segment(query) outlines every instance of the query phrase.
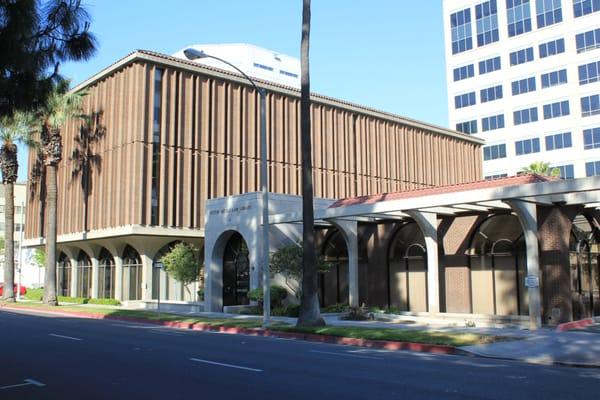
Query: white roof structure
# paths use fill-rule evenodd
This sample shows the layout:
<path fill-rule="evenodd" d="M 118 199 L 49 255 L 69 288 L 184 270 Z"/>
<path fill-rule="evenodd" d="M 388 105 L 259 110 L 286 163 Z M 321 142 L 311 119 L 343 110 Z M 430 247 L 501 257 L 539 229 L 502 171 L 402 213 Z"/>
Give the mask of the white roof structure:
<path fill-rule="evenodd" d="M 229 62 L 239 68 L 245 73 L 251 77 L 260 79 L 295 88 L 300 88 L 300 62 L 297 58 L 264 48 L 248 44 L 198 44 L 187 46 L 172 55 L 181 59 L 188 60 L 184 54 L 184 50 L 190 48 L 200 51 L 202 51 L 208 55 L 220 58 Z M 237 73 L 235 69 L 228 65 L 218 60 L 211 58 L 203 58 L 192 61 L 205 65 Z"/>
<path fill-rule="evenodd" d="M 372 221 L 410 218 L 409 212 L 415 211 L 431 213 L 439 215 L 454 215 L 476 211 L 485 212 L 496 209 L 512 209 L 507 202 L 518 200 L 530 203 L 544 205 L 560 204 L 571 205 L 581 204 L 588 208 L 600 208 L 600 177 L 593 177 L 563 180 L 562 179 L 552 180 L 535 175 L 525 175 L 514 177 L 414 190 L 412 191 L 365 196 L 340 200 L 328 208 L 315 210 L 315 222 L 327 225 L 327 219 L 343 219 L 361 221 Z M 302 213 L 298 213 L 271 215 L 269 219 L 271 224 L 302 222 Z"/>

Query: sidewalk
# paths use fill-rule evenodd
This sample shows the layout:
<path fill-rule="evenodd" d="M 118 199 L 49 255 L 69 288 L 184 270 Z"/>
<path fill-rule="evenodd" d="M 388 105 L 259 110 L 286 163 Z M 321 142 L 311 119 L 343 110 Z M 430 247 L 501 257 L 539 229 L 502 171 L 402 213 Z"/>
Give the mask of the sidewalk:
<path fill-rule="evenodd" d="M 550 365 L 561 365 L 600 368 L 600 324 L 595 324 L 588 329 L 559 332 L 545 328 L 535 332 L 530 332 L 527 339 L 519 341 L 499 342 L 486 345 L 481 345 L 462 347 L 461 349 L 477 356 L 493 358 L 516 360 L 532 363 Z"/>
<path fill-rule="evenodd" d="M 395 329 L 459 333 L 460 332 L 483 334 L 517 338 L 521 340 L 501 341 L 489 344 L 459 347 L 459 353 L 480 357 L 513 360 L 538 364 L 600 368 L 600 320 L 584 329 L 560 332 L 552 328 L 547 327 L 534 331 L 516 328 L 466 327 L 428 323 L 427 320 L 412 322 L 349 321 L 339 319 L 339 314 L 323 314 L 328 326 L 358 326 L 366 328 L 391 328 Z M 230 318 L 244 320 L 261 320 L 260 316 L 219 313 L 211 312 L 186 312 L 179 315 L 213 318 Z M 292 325 L 296 323 L 296 318 L 284 317 L 272 317 L 272 321 L 284 322 Z M 124 309 L 124 307 L 90 305 L 80 305 L 81 309 L 92 308 Z M 168 314 L 178 314 L 172 312 Z"/>

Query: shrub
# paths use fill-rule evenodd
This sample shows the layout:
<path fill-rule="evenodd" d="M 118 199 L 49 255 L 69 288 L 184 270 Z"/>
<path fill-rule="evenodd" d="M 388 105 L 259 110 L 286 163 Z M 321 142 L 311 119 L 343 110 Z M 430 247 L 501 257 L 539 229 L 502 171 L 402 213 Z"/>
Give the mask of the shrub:
<path fill-rule="evenodd" d="M 331 305 L 323 308 L 320 310 L 324 313 L 339 313 L 348 311 L 348 304 L 339 303 L 337 304 Z"/>
<path fill-rule="evenodd" d="M 362 307 L 350 307 L 349 309 L 349 313 L 341 318 L 341 319 L 345 320 L 358 321 L 363 321 L 369 319 L 368 315 L 365 312 Z"/>
<path fill-rule="evenodd" d="M 197 293 L 198 297 L 198 301 L 204 301 L 204 288 L 199 288 L 201 289 L 198 289 Z"/>
<path fill-rule="evenodd" d="M 250 306 L 252 307 L 247 307 L 240 309 L 237 313 L 241 315 L 262 315 L 263 311 L 262 308 L 260 308 L 256 306 Z"/>
<path fill-rule="evenodd" d="M 41 301 L 43 297 L 43 288 L 39 288 L 37 289 L 27 289 L 27 291 L 25 295 L 25 299 L 35 301 Z"/>
<path fill-rule="evenodd" d="M 286 289 L 280 286 L 273 285 L 270 289 L 271 308 L 281 306 L 281 302 L 284 300 L 287 295 Z M 248 296 L 249 300 L 256 301 L 262 306 L 263 300 L 263 288 L 259 287 L 248 292 Z"/>
<path fill-rule="evenodd" d="M 87 299 L 87 304 L 108 305 L 112 305 L 116 306 L 121 305 L 121 302 L 115 299 L 109 298 L 105 298 L 97 299 L 89 298 L 91 299 Z"/>
<path fill-rule="evenodd" d="M 293 304 L 295 305 L 282 306 L 273 308 L 271 312 L 272 317 L 273 316 L 278 316 L 295 317 L 295 318 L 299 317 L 300 309 L 300 305 L 297 305 Z"/>

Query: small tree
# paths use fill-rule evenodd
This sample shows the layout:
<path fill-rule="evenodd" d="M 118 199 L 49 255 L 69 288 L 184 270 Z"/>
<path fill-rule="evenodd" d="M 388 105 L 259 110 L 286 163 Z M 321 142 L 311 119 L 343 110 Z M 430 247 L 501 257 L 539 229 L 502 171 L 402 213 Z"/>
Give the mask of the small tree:
<path fill-rule="evenodd" d="M 303 250 L 302 243 L 298 242 L 281 248 L 272 254 L 270 258 L 270 269 L 273 274 L 278 274 L 282 276 L 285 284 L 293 293 L 298 300 L 301 296 L 301 289 L 298 285 L 302 279 L 303 264 L 302 262 Z M 331 264 L 325 261 L 324 257 L 317 257 L 317 272 L 322 273 L 330 272 Z"/>
<path fill-rule="evenodd" d="M 188 294 L 191 294 L 188 287 L 189 284 L 197 280 L 201 269 L 201 264 L 199 260 L 199 251 L 195 246 L 185 243 L 178 243 L 164 256 L 160 259 L 169 275 L 179 282 L 183 284 Z"/>
<path fill-rule="evenodd" d="M 45 252 L 41 249 L 35 249 L 32 255 L 32 262 L 35 264 L 40 268 L 45 266 L 46 262 L 46 256 Z"/>

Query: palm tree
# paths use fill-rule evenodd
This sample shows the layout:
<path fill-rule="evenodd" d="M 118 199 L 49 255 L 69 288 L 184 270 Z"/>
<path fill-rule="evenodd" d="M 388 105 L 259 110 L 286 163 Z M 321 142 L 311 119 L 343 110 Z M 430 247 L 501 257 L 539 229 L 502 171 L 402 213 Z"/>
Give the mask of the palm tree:
<path fill-rule="evenodd" d="M 2 142 L 0 149 L 0 168 L 2 175 L 2 181 L 5 191 L 5 251 L 3 299 L 8 302 L 15 302 L 15 294 L 13 289 L 14 281 L 14 185 L 18 176 L 17 142 L 29 146 L 33 146 L 33 134 L 34 118 L 32 114 L 17 112 L 10 117 L 5 117 L 0 120 L 0 139 Z"/>
<path fill-rule="evenodd" d="M 554 167 L 550 167 L 550 163 L 545 162 L 541 161 L 537 161 L 530 164 L 529 166 L 522 168 L 521 172 L 528 173 L 533 173 L 539 175 L 545 176 L 560 177 L 560 170 Z"/>
<path fill-rule="evenodd" d="M 303 11 L 301 45 L 301 100 L 300 104 L 301 120 L 302 166 L 303 228 L 303 247 L 302 257 L 303 268 L 301 306 L 297 326 L 321 326 L 326 325 L 319 311 L 317 260 L 315 249 L 312 168 L 311 128 L 310 109 L 309 49 L 311 6 L 310 0 L 303 0 Z"/>
<path fill-rule="evenodd" d="M 89 32 L 91 18 L 80 0 L 21 0 L 17 1 L 0 1 L 0 117 L 10 116 L 17 111 L 34 111 L 44 106 L 53 84 L 60 78 L 58 73 L 60 64 L 65 61 L 88 59 L 94 53 L 96 40 L 93 34 Z"/>
<path fill-rule="evenodd" d="M 47 105 L 43 111 L 41 132 L 42 152 L 46 174 L 46 258 L 46 267 L 44 285 L 44 293 L 43 302 L 49 305 L 58 305 L 56 289 L 56 252 L 57 230 L 57 180 L 56 173 L 58 164 L 62 158 L 62 145 L 61 128 L 70 119 L 82 118 L 82 104 L 87 92 L 83 91 L 73 92 L 67 92 L 69 85 L 69 81 L 63 81 L 55 86 L 48 99 Z"/>

